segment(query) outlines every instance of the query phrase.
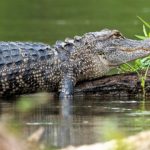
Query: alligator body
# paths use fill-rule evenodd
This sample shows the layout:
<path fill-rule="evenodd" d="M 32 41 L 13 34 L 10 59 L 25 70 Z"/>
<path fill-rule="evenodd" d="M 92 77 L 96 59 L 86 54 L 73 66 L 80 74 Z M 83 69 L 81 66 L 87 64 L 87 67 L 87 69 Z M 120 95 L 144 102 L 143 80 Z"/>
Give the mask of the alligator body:
<path fill-rule="evenodd" d="M 110 30 L 106 29 L 98 32 L 93 32 L 87 33 L 82 36 L 77 36 L 72 39 L 67 39 L 63 42 L 59 41 L 52 47 L 46 44 L 41 43 L 21 42 L 0 42 L 0 96 L 4 96 L 17 95 L 31 93 L 39 91 L 60 91 L 60 97 L 73 95 L 73 89 L 75 85 L 78 81 L 94 79 L 104 75 L 113 67 L 132 60 L 149 55 L 150 53 L 150 39 L 140 41 L 128 39 L 122 36 L 120 32 L 116 30 Z"/>

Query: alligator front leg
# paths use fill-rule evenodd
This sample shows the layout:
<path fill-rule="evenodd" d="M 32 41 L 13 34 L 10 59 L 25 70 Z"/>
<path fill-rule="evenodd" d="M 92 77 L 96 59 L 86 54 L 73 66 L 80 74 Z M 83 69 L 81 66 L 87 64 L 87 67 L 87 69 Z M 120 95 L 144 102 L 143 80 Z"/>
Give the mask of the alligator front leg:
<path fill-rule="evenodd" d="M 59 90 L 60 94 L 59 96 L 60 98 L 65 97 L 69 97 L 73 96 L 75 82 L 74 78 L 73 67 L 72 65 L 68 66 L 66 64 L 64 68 L 64 65 L 62 71 L 61 75 L 62 73 L 62 78 L 60 84 L 60 88 Z"/>

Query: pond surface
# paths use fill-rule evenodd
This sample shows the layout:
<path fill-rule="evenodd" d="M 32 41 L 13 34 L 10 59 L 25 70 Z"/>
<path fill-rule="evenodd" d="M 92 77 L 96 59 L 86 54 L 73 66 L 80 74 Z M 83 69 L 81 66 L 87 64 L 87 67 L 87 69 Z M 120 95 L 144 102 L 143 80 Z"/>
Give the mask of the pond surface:
<path fill-rule="evenodd" d="M 81 35 L 87 32 L 100 30 L 104 28 L 117 29 L 121 31 L 125 35 L 132 38 L 135 38 L 134 34 L 142 34 L 142 23 L 137 19 L 137 15 L 149 22 L 150 4 L 149 0 L 72 0 L 6 0 L 0 0 L 0 40 L 5 41 L 38 41 L 53 44 L 57 40 L 62 40 L 68 37 L 72 37 L 75 35 Z M 27 136 L 40 126 L 44 126 L 45 130 L 45 133 L 42 139 L 49 145 L 58 146 L 65 146 L 71 144 L 76 145 L 89 144 L 106 140 L 104 139 L 112 138 L 121 134 L 129 135 L 146 129 L 150 129 L 150 99 L 146 99 L 145 104 L 141 99 L 135 98 L 129 98 L 121 97 L 117 98 L 113 97 L 92 96 L 82 97 L 75 96 L 73 100 L 67 101 L 69 100 L 59 101 L 56 99 L 49 100 L 47 103 L 36 106 L 33 112 L 26 115 L 16 111 L 15 103 L 11 103 L 1 102 L 1 114 L 8 113 L 14 115 L 15 119 L 25 125 L 24 130 L 24 135 Z M 107 133 L 112 133 L 112 137 L 106 137 Z"/>
<path fill-rule="evenodd" d="M 24 137 L 27 137 L 40 127 L 44 127 L 45 132 L 42 138 L 43 142 L 50 146 L 63 147 L 69 145 L 77 145 L 90 144 L 105 141 L 114 138 L 122 137 L 134 134 L 147 129 L 150 129 L 150 99 L 146 99 L 144 102 L 142 99 L 135 98 L 117 97 L 111 97 L 91 96 L 74 96 L 73 100 L 71 99 L 64 99 L 60 101 L 52 98 L 44 104 L 36 104 L 32 112 L 23 113 L 19 112 L 16 103 L 11 103 L 1 102 L 1 114 L 3 115 L 5 114 L 13 116 L 15 121 L 23 124 Z M 36 102 L 36 98 L 26 96 L 28 101 L 32 99 Z"/>

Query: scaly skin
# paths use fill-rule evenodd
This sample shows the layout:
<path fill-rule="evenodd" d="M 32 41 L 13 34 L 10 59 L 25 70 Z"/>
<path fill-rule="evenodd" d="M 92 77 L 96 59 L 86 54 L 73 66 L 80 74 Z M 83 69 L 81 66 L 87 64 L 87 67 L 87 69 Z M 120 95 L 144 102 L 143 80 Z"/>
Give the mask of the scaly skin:
<path fill-rule="evenodd" d="M 73 92 L 74 85 L 79 81 L 93 79 L 100 77 L 104 75 L 113 67 L 132 60 L 146 56 L 150 54 L 150 40 L 146 40 L 140 41 L 127 39 L 121 35 L 120 31 L 114 30 L 108 30 L 106 29 L 99 32 L 92 32 L 85 34 L 81 37 L 74 37 L 74 39 L 67 39 L 63 42 L 59 41 L 52 47 L 48 45 L 41 43 L 19 42 L 0 42 L 0 96 L 4 96 L 17 95 L 31 93 L 39 91 L 60 91 L 60 97 L 72 96 Z"/>
<path fill-rule="evenodd" d="M 60 80 L 60 76 L 58 72 L 59 72 L 57 66 L 56 68 L 53 66 L 57 65 L 55 61 L 54 50 L 48 45 L 40 43 L 34 43 L 24 42 L 26 43 L 18 42 L 0 42 L 0 94 L 3 96 L 8 96 L 13 94 L 17 94 L 17 95 L 26 93 L 30 93 L 42 90 L 48 90 L 55 91 L 58 86 L 58 84 Z"/>

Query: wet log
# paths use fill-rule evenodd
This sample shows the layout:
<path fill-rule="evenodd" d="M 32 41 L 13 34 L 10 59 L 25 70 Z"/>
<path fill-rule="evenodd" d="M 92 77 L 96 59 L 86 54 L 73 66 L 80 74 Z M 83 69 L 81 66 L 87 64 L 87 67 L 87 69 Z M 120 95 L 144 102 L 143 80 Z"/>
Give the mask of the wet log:
<path fill-rule="evenodd" d="M 128 73 L 124 74 L 118 74 L 107 76 L 102 77 L 98 79 L 89 81 L 80 82 L 76 85 L 75 89 L 75 93 L 81 95 L 86 94 L 107 95 L 116 96 L 120 95 L 121 96 L 138 95 L 142 95 L 141 79 L 140 78 L 137 74 L 138 73 Z M 145 90 L 147 95 L 150 95 L 150 70 L 146 79 Z M 143 74 L 144 76 L 144 73 Z"/>

